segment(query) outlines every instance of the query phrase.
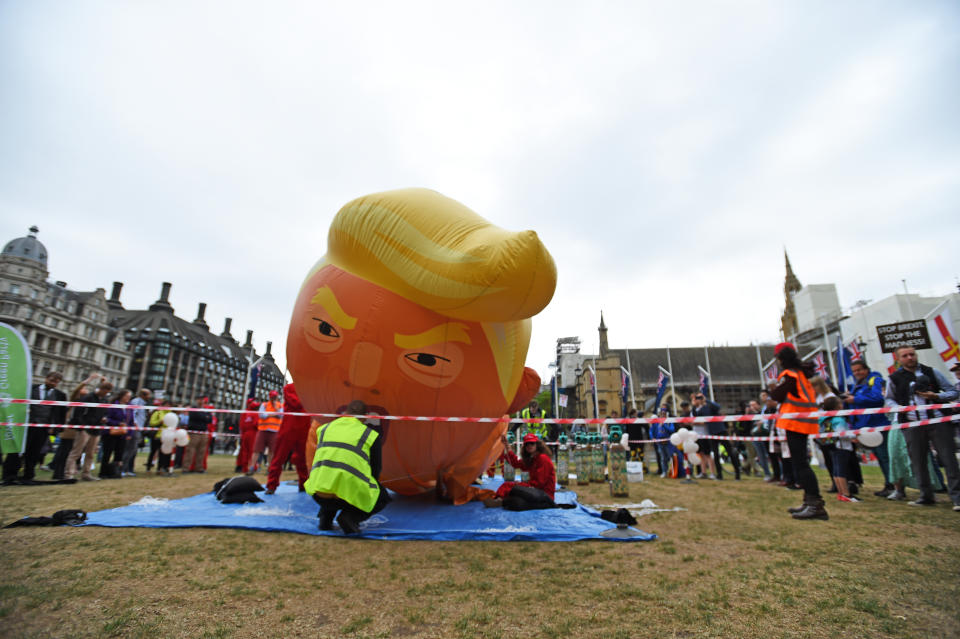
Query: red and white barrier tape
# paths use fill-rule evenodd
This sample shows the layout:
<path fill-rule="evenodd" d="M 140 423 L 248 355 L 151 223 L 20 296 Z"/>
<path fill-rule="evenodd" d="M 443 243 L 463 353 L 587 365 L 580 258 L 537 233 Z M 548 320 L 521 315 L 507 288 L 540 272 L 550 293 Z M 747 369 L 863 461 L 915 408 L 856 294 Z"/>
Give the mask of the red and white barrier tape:
<path fill-rule="evenodd" d="M 848 433 L 857 433 L 882 432 L 913 428 L 933 424 L 960 421 L 960 412 L 953 415 L 875 427 L 864 427 L 859 429 L 842 431 Z M 153 427 L 124 427 L 104 425 L 47 424 L 33 423 L 7 423 L 0 426 L 16 426 L 20 427 L 95 430 L 107 430 L 124 428 L 128 431 L 159 431 L 164 429 Z M 696 440 L 711 439 L 727 441 L 786 441 L 784 436 L 750 436 L 728 435 L 698 435 Z M 200 431 L 183 429 L 187 432 L 211 435 L 218 437 L 241 437 L 240 433 Z M 814 439 L 842 438 L 841 433 L 829 432 L 812 434 L 807 436 Z M 629 443 L 659 443 L 670 442 L 669 438 L 653 439 L 628 440 Z M 358 418 L 371 417 L 384 418 L 378 415 L 367 416 L 357 415 Z M 555 442 L 544 442 L 548 445 L 560 445 Z M 838 411 L 827 411 L 824 413 L 834 413 Z M 809 415 L 814 413 L 803 413 Z"/>
<path fill-rule="evenodd" d="M 780 418 L 851 416 L 906 412 L 921 410 L 928 411 L 946 408 L 960 408 L 960 402 L 950 403 L 825 411 L 815 411 L 791 413 L 707 416 L 700 417 L 634 418 L 601 419 L 595 418 L 509 418 L 510 423 L 558 424 L 563 425 L 586 424 L 650 424 L 677 423 L 681 424 L 741 421 L 770 421 Z M 209 408 L 122 405 L 106 403 L 92 403 L 11 398 L 3 400 L 5 403 L 73 407 L 122 408 L 126 410 L 165 410 L 173 412 L 201 412 L 231 414 L 242 414 L 256 411 Z M 356 417 L 390 420 L 442 422 L 496 423 L 504 419 L 493 417 L 403 416 L 370 414 Z M 344 415 L 333 413 L 287 412 L 287 416 L 324 417 L 336 418 Z"/>
<path fill-rule="evenodd" d="M 0 423 L 0 427 L 11 426 L 33 428 L 49 428 L 79 430 L 110 430 L 123 428 L 127 432 L 133 431 L 135 432 L 158 431 L 164 430 L 164 428 L 150 427 L 121 426 L 105 425 L 50 424 L 33 423 Z M 211 435 L 217 437 L 241 437 L 239 433 L 220 432 L 212 431 L 200 431 L 184 429 L 189 435 L 190 433 Z M 175 430 L 179 430 L 178 426 Z"/>

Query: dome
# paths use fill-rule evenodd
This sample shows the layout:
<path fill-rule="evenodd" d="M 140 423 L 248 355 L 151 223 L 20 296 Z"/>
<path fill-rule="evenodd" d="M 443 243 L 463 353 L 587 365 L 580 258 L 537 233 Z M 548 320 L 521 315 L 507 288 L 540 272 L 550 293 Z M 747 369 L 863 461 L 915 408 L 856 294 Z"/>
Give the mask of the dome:
<path fill-rule="evenodd" d="M 2 253 L 3 257 L 16 257 L 29 259 L 40 263 L 46 270 L 47 264 L 47 251 L 43 244 L 37 240 L 36 235 L 39 230 L 35 225 L 29 228 L 29 234 L 25 237 L 15 239 L 7 243 L 4 247 Z"/>

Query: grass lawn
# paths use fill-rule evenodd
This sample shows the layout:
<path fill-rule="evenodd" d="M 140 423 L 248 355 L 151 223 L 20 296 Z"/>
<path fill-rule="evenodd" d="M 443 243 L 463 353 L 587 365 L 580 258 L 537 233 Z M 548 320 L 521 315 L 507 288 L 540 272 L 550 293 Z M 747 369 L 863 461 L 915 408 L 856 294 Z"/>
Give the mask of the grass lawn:
<path fill-rule="evenodd" d="M 869 467 L 863 504 L 828 503 L 830 521 L 793 521 L 784 510 L 800 502 L 800 494 L 753 479 L 685 483 L 655 477 L 631 486 L 631 497 L 613 501 L 605 485 L 575 487 L 583 504 L 635 503 L 647 497 L 663 507 L 688 510 L 643 516 L 638 527 L 659 535 L 659 541 L 644 543 L 582 542 L 573 543 L 393 542 L 214 529 L 14 528 L 0 532 L 0 637 L 475 637 L 479 638 L 778 637 L 960 637 L 960 513 L 952 512 L 944 494 L 936 507 L 912 507 L 871 496 L 880 483 L 878 470 Z M 232 475 L 233 457 L 213 456 L 209 474 L 162 478 L 142 473 L 136 478 L 58 486 L 0 488 L 0 524 L 72 507 L 92 511 L 129 504 L 145 496 L 179 498 L 210 490 L 214 481 Z"/>

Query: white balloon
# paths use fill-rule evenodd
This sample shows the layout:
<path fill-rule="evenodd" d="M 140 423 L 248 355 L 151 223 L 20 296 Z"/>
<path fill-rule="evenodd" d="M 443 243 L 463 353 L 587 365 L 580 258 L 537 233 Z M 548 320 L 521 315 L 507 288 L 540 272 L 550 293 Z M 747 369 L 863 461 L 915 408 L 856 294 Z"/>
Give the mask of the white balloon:
<path fill-rule="evenodd" d="M 699 445 L 694 441 L 688 441 L 684 443 L 683 448 L 684 452 L 688 454 L 693 453 L 697 453 L 699 450 Z"/>
<path fill-rule="evenodd" d="M 682 438 L 679 432 L 675 432 L 670 435 L 670 443 L 674 446 L 679 448 L 682 444 Z"/>
<path fill-rule="evenodd" d="M 164 428 L 160 433 L 161 444 L 173 444 L 176 436 L 176 431 L 172 428 Z"/>
<path fill-rule="evenodd" d="M 687 437 L 690 442 L 694 442 L 698 440 L 699 438 L 699 434 L 694 431 L 688 431 L 689 433 L 688 437 Z"/>
<path fill-rule="evenodd" d="M 700 456 L 696 453 L 691 453 L 687 454 L 687 460 L 693 465 L 700 465 Z"/>
<path fill-rule="evenodd" d="M 692 431 L 684 427 L 682 427 L 676 431 L 682 442 L 688 439 Z"/>
<path fill-rule="evenodd" d="M 168 412 L 162 419 L 163 425 L 167 428 L 176 428 L 179 422 L 178 416 L 176 414 Z"/>
<path fill-rule="evenodd" d="M 174 446 L 172 442 L 168 443 L 163 443 L 160 450 L 164 454 L 170 454 L 174 451 Z"/>
<path fill-rule="evenodd" d="M 872 432 L 864 432 L 858 434 L 858 440 L 864 447 L 873 448 L 879 446 L 883 443 L 883 438 L 882 433 L 874 431 Z"/>
<path fill-rule="evenodd" d="M 176 436 L 174 441 L 177 446 L 186 446 L 189 441 L 189 435 L 185 429 L 176 429 Z"/>

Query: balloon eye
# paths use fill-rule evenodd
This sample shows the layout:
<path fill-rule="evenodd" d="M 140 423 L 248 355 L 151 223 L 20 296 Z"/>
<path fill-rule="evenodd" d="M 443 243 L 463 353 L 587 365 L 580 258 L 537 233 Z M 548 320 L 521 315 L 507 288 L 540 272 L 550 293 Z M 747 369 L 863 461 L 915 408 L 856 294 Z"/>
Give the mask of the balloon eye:
<path fill-rule="evenodd" d="M 318 332 L 323 335 L 329 337 L 337 338 L 340 336 L 337 330 L 329 323 L 321 319 L 317 318 L 312 318 L 319 322 L 318 327 Z"/>
<path fill-rule="evenodd" d="M 427 353 L 411 353 L 404 356 L 405 358 L 423 366 L 427 366 L 429 367 L 436 366 L 439 360 L 450 362 L 449 359 Z"/>

